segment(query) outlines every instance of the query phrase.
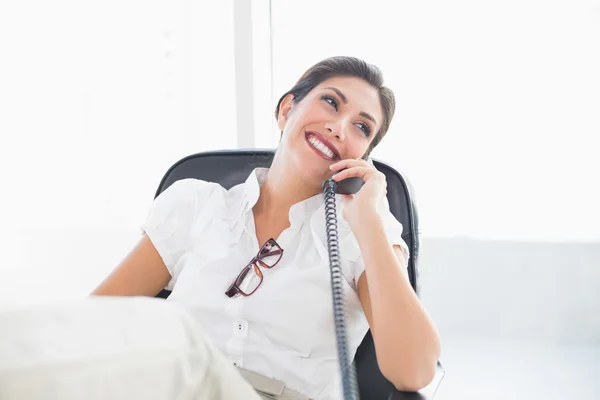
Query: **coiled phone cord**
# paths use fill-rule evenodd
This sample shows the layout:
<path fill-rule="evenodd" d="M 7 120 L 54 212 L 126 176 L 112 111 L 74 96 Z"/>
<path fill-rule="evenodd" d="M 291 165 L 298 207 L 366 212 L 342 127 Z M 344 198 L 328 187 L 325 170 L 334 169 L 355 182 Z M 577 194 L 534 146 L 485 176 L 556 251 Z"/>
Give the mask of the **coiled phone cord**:
<path fill-rule="evenodd" d="M 336 193 L 337 182 L 331 179 L 323 183 L 325 199 L 326 230 L 329 256 L 331 278 L 334 319 L 339 363 L 342 380 L 343 394 L 344 400 L 359 400 L 355 367 L 351 362 L 349 352 L 348 340 L 346 327 L 347 323 L 347 313 L 344 295 L 344 288 L 340 262 L 337 218 L 335 193 Z"/>

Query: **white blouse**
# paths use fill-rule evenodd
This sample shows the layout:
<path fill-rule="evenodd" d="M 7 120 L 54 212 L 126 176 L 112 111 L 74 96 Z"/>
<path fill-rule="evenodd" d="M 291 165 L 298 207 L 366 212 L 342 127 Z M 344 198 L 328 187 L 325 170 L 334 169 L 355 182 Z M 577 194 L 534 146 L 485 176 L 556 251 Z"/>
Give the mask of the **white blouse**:
<path fill-rule="evenodd" d="M 182 305 L 199 321 L 215 345 L 233 364 L 285 382 L 288 387 L 314 399 L 340 399 L 340 384 L 332 306 L 324 208 L 324 195 L 320 193 L 292 206 L 289 212 L 291 226 L 282 232 L 279 238 L 274 238 L 284 251 L 282 259 L 273 269 L 262 268 L 264 279 L 254 294 L 246 297 L 240 295 L 230 298 L 225 295 L 227 289 L 262 246 L 257 240 L 252 209 L 259 197 L 260 187 L 269 169 L 256 168 L 245 182 L 228 190 L 216 183 L 193 179 L 178 180 L 155 199 L 147 220 L 142 227 L 160 254 L 172 278 L 166 288 L 173 291 L 167 300 Z M 342 270 L 346 281 L 346 300 L 348 312 L 348 334 L 351 356 L 355 353 L 369 327 L 357 294 L 357 283 L 365 267 L 356 239 L 342 215 L 343 200 L 337 195 L 337 206 Z M 400 245 L 408 258 L 408 248 L 401 236 L 402 226 L 389 211 L 389 206 L 386 199 L 379 209 L 390 244 Z"/>

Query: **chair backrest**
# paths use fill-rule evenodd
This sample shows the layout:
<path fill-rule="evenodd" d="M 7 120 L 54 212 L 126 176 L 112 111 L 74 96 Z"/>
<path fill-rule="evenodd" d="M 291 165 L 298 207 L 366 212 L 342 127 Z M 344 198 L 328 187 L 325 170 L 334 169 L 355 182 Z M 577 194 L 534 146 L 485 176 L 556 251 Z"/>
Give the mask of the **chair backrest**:
<path fill-rule="evenodd" d="M 174 164 L 165 174 L 156 192 L 157 196 L 176 181 L 187 178 L 194 178 L 218 183 L 227 189 L 244 182 L 255 167 L 269 167 L 273 159 L 274 151 L 265 149 L 251 150 L 237 149 L 205 152 L 194 154 L 184 158 Z M 391 212 L 402 225 L 404 230 L 402 235 L 410 250 L 408 273 L 412 287 L 418 294 L 418 253 L 419 249 L 418 224 L 416 209 L 411 199 L 407 183 L 400 173 L 388 165 L 378 160 L 373 160 L 374 167 L 386 175 L 387 185 L 387 196 Z M 356 365 L 359 388 L 361 398 L 370 399 L 387 399 L 394 390 L 394 386 L 384 378 L 378 367 L 372 336 L 369 330 L 357 351 L 354 361 Z M 171 293 L 164 290 L 157 296 L 165 298 Z"/>

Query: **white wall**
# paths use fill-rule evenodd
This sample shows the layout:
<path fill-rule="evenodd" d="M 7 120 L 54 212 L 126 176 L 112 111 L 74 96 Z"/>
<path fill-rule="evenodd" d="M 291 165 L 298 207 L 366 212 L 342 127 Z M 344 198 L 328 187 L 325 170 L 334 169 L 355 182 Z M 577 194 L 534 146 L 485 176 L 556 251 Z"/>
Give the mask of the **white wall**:
<path fill-rule="evenodd" d="M 393 163 L 408 175 L 418 194 L 423 235 L 439 237 L 462 235 L 478 238 L 517 240 L 600 240 L 600 187 L 594 184 L 600 165 L 595 146 L 600 129 L 600 9 L 597 3 L 584 0 L 550 2 L 539 0 L 492 2 L 467 1 L 392 2 L 384 0 L 360 1 L 333 0 L 329 1 L 308 0 L 300 2 L 273 2 L 274 90 L 276 94 L 285 93 L 306 68 L 323 58 L 336 55 L 355 55 L 379 66 L 397 98 L 397 112 L 387 137 L 373 155 Z M 568 217 L 560 212 L 569 206 Z"/>
<path fill-rule="evenodd" d="M 600 345 L 600 251 L 600 243 L 569 243 L 481 240 L 465 238 L 423 238 L 420 252 L 421 298 L 435 322 L 444 341 L 465 340 L 469 338 L 479 338 L 536 342 L 540 344 L 569 344 Z"/>
<path fill-rule="evenodd" d="M 25 302 L 84 295 L 109 272 L 139 238 L 139 226 L 145 217 L 159 181 L 170 165 L 186 155 L 202 150 L 236 147 L 236 121 L 232 2 L 154 1 L 38 1 L 4 2 L 0 3 L 0 66 L 0 174 L 2 185 L 0 197 L 0 246 L 2 253 L 0 302 Z"/>

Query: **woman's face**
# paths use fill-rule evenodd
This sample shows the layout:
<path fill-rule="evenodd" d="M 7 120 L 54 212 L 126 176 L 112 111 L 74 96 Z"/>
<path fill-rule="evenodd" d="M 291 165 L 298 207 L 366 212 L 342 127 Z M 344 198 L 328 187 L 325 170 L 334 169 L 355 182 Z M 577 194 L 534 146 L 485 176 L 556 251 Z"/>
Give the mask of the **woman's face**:
<path fill-rule="evenodd" d="M 381 125 L 382 113 L 378 91 L 362 79 L 351 77 L 335 77 L 323 82 L 314 88 L 298 103 L 291 102 L 292 95 L 287 96 L 281 103 L 278 124 L 283 136 L 278 151 L 284 156 L 286 165 L 293 167 L 318 184 L 332 175 L 329 166 L 339 160 L 351 158 L 360 158 L 365 154 Z"/>

